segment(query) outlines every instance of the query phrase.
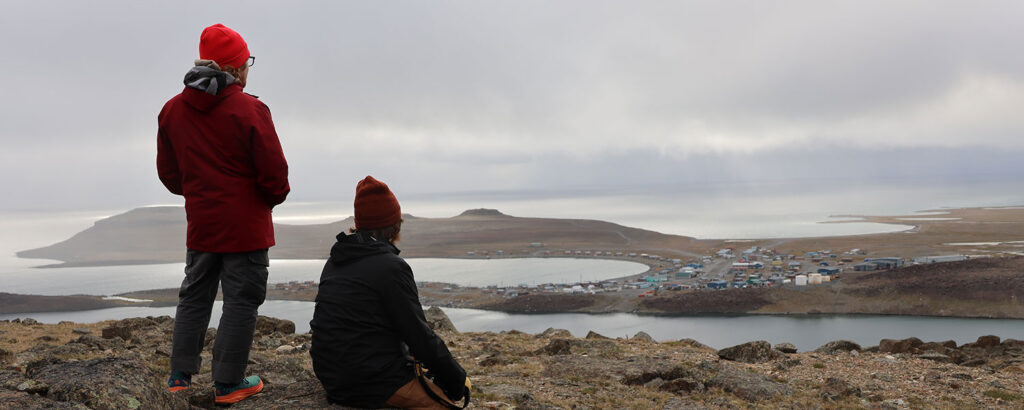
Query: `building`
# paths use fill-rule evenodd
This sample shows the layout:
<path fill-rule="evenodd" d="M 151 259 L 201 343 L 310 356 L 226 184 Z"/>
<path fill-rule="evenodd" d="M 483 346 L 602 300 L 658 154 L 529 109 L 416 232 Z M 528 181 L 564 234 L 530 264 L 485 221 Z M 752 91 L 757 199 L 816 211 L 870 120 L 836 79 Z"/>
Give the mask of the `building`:
<path fill-rule="evenodd" d="M 968 259 L 968 257 L 964 255 L 945 255 L 941 256 L 928 256 L 916 257 L 912 260 L 914 264 L 922 264 L 937 263 L 950 262 L 963 261 Z"/>

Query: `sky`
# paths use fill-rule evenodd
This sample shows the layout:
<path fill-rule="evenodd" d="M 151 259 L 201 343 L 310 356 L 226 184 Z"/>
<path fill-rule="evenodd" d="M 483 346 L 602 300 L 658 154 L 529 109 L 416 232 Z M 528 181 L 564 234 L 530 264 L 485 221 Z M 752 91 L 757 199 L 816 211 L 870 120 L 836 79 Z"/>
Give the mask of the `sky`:
<path fill-rule="evenodd" d="M 0 209 L 66 209 L 135 206 L 182 201 L 164 190 L 155 173 L 156 116 L 165 101 L 181 91 L 183 76 L 198 56 L 198 36 L 205 26 L 221 22 L 242 34 L 256 59 L 245 89 L 269 105 L 291 170 L 292 200 L 316 201 L 350 198 L 356 182 L 367 174 L 386 181 L 395 191 L 412 194 L 600 189 L 741 181 L 820 179 L 871 181 L 892 178 L 1018 179 L 1024 175 L 1019 159 L 1024 152 L 1024 54 L 1021 49 L 1024 1 L 775 1 L 771 2 L 605 1 L 342 1 L 242 2 L 40 1 L 3 3 L 0 12 L 0 183 L 4 188 Z"/>

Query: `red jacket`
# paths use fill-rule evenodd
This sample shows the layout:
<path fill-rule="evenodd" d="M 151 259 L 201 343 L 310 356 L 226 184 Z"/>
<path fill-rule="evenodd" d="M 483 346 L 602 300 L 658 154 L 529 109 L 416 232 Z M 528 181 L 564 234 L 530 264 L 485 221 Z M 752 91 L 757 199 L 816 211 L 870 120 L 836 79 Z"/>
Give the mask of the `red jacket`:
<path fill-rule="evenodd" d="M 159 115 L 157 166 L 160 179 L 170 192 L 184 196 L 188 223 L 186 247 L 192 250 L 223 253 L 249 251 L 268 248 L 275 245 L 271 209 L 283 202 L 290 190 L 287 164 L 267 106 L 253 96 L 243 93 L 241 87 L 236 84 L 227 86 L 215 95 L 189 87 L 166 103 Z"/>

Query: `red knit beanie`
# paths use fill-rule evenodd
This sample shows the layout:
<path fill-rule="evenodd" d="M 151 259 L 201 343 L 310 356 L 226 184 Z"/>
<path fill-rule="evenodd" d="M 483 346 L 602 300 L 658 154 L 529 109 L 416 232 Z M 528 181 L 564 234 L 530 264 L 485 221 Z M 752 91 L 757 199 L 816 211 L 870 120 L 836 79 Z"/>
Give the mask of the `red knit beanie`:
<path fill-rule="evenodd" d="M 237 69 L 241 69 L 250 55 L 247 44 L 244 40 L 238 33 L 222 24 L 217 23 L 204 29 L 201 35 L 199 47 L 200 59 L 212 60 L 222 67 L 229 65 Z"/>
<path fill-rule="evenodd" d="M 386 184 L 375 179 L 372 176 L 368 176 L 357 184 L 354 205 L 354 215 L 356 230 L 366 230 L 387 227 L 398 223 L 401 219 L 401 208 L 396 198 Z"/>

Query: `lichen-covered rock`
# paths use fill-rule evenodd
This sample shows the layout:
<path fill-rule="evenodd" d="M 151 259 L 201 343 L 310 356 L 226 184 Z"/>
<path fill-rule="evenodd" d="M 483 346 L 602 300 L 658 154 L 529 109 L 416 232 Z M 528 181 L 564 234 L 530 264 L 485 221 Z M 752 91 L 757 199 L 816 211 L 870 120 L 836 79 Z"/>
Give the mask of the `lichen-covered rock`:
<path fill-rule="evenodd" d="M 916 358 L 929 360 L 946 363 L 950 363 L 953 361 L 950 356 L 941 353 L 935 352 L 927 352 L 915 355 Z"/>
<path fill-rule="evenodd" d="M 261 335 L 268 335 L 276 332 L 286 334 L 291 334 L 295 333 L 295 323 L 289 320 L 280 319 L 263 316 L 262 315 L 257 317 L 257 321 L 255 327 L 255 333 Z"/>
<path fill-rule="evenodd" d="M 78 402 L 95 409 L 137 409 L 143 407 L 155 409 L 189 409 L 188 403 L 181 397 L 170 394 L 165 387 L 153 382 L 156 377 L 145 363 L 139 360 L 116 357 L 112 357 L 76 362 L 58 362 L 42 366 L 29 368 L 26 372 L 28 377 L 49 385 L 47 397 L 55 400 Z"/>
<path fill-rule="evenodd" d="M 685 338 L 677 341 L 677 343 L 699 349 L 706 350 L 716 350 L 706 345 L 694 339 L 690 338 Z"/>
<path fill-rule="evenodd" d="M 979 337 L 976 342 L 968 344 L 964 347 L 981 348 L 988 348 L 995 347 L 1000 345 L 1000 337 L 992 335 L 988 335 Z"/>
<path fill-rule="evenodd" d="M 641 331 L 637 333 L 630 339 L 632 340 L 644 342 L 655 343 L 656 341 L 648 334 L 645 332 Z"/>
<path fill-rule="evenodd" d="M 558 329 L 549 327 L 549 328 L 539 334 L 535 337 L 552 338 L 573 338 L 572 334 L 566 329 Z"/>
<path fill-rule="evenodd" d="M 8 370 L 0 370 L 0 388 L 3 388 L 13 390 L 17 390 L 17 386 L 25 381 L 26 379 L 22 373 L 16 371 Z"/>
<path fill-rule="evenodd" d="M 605 336 L 591 330 L 592 331 L 588 331 L 587 336 L 586 334 L 585 339 L 598 339 L 605 340 L 609 339 L 609 338 Z"/>
<path fill-rule="evenodd" d="M 15 388 L 16 390 L 24 392 L 31 394 L 46 395 L 50 387 L 45 383 L 34 380 L 28 379 L 18 384 Z"/>
<path fill-rule="evenodd" d="M 828 377 L 821 387 L 820 396 L 823 399 L 836 401 L 849 396 L 861 396 L 861 389 L 852 385 L 846 381 L 838 378 Z"/>
<path fill-rule="evenodd" d="M 102 337 L 105 339 L 121 338 L 121 339 L 126 341 L 131 339 L 132 335 L 132 329 L 128 327 L 116 326 L 113 326 L 102 329 Z"/>
<path fill-rule="evenodd" d="M 921 340 L 915 337 L 900 340 L 888 339 L 883 339 L 879 342 L 878 351 L 882 353 L 910 353 L 915 352 L 918 347 L 924 344 Z"/>
<path fill-rule="evenodd" d="M 720 367 L 718 373 L 707 382 L 710 387 L 718 387 L 743 399 L 752 402 L 769 399 L 782 395 L 788 395 L 792 393 L 792 389 L 788 385 L 773 381 L 762 375 L 728 367 Z"/>
<path fill-rule="evenodd" d="M 76 409 L 87 410 L 90 408 L 80 403 L 63 402 L 57 401 L 44 397 L 14 390 L 6 390 L 0 389 L 0 407 L 11 409 L 20 409 L 24 410 L 31 409 Z"/>
<path fill-rule="evenodd" d="M 780 352 L 772 348 L 771 344 L 766 341 L 754 341 L 719 350 L 717 355 L 721 358 L 726 360 L 743 362 L 748 363 L 763 363 L 777 358 L 781 356 Z"/>
<path fill-rule="evenodd" d="M 784 342 L 783 343 L 779 343 L 774 346 L 774 349 L 787 354 L 793 354 L 797 353 L 797 348 L 792 343 Z"/>
<path fill-rule="evenodd" d="M 705 391 L 705 387 L 704 383 L 689 377 L 683 377 L 665 382 L 658 387 L 659 390 L 677 393 L 687 393 L 696 392 L 701 393 Z"/>
<path fill-rule="evenodd" d="M 432 306 L 424 311 L 425 317 L 430 328 L 436 332 L 457 332 L 457 331 L 454 325 L 448 317 L 443 311 L 443 310 L 436 306 Z"/>
<path fill-rule="evenodd" d="M 208 328 L 205 335 L 204 340 L 204 348 L 212 348 L 214 342 L 216 338 L 217 332 L 216 328 Z"/>
<path fill-rule="evenodd" d="M 248 366 L 248 373 L 260 375 L 265 383 L 271 385 L 285 385 L 308 380 L 315 378 L 314 374 L 303 366 L 303 361 L 300 357 L 291 356 Z"/>
<path fill-rule="evenodd" d="M 827 354 L 835 354 L 841 352 L 859 351 L 862 350 L 860 345 L 854 342 L 845 340 L 839 340 L 835 341 L 829 342 L 815 350 L 815 352 Z"/>
<path fill-rule="evenodd" d="M 554 339 L 543 347 L 534 352 L 538 354 L 555 355 L 563 355 L 570 354 L 572 344 L 570 340 L 566 339 Z"/>
<path fill-rule="evenodd" d="M 97 350 L 104 351 L 102 350 L 120 349 L 125 347 L 125 343 L 124 340 L 119 338 L 107 339 L 100 338 L 92 335 L 84 335 L 67 343 L 70 344 L 76 344 L 81 345 L 85 348 L 93 350 Z"/>

